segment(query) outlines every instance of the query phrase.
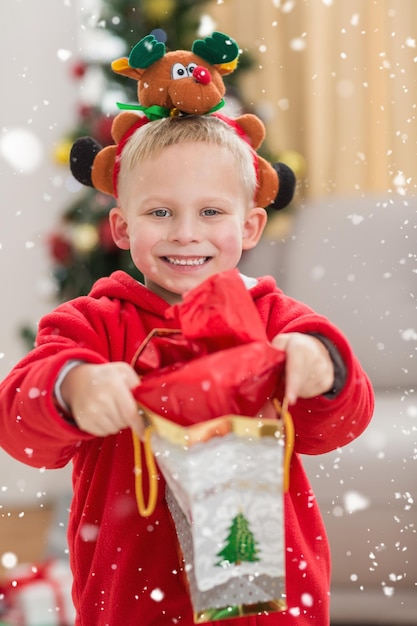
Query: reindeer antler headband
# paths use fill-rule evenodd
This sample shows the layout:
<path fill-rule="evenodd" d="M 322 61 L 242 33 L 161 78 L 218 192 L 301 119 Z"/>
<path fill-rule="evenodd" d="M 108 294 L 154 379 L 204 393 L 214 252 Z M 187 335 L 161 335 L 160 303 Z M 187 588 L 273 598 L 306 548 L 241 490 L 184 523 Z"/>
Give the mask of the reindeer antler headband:
<path fill-rule="evenodd" d="M 137 91 L 139 104 L 118 104 L 124 111 L 115 117 L 112 127 L 112 137 L 115 143 L 104 148 L 91 137 L 80 138 L 73 145 L 70 158 L 71 171 L 78 181 L 111 195 L 115 195 L 115 167 L 117 175 L 117 156 L 126 140 L 126 135 L 130 136 L 133 128 L 153 120 L 171 115 L 203 115 L 212 114 L 223 106 L 225 90 L 223 76 L 233 72 L 237 65 L 239 52 L 236 42 L 223 33 L 214 32 L 211 37 L 194 41 L 191 51 L 182 50 L 166 52 L 165 45 L 150 34 L 136 44 L 127 58 L 118 59 L 112 63 L 112 68 L 116 73 L 133 78 L 139 83 Z M 258 187 L 256 201 L 258 206 L 280 208 L 287 206 L 293 197 L 295 182 L 294 174 L 288 167 L 280 163 L 272 165 L 257 154 L 257 171 Z M 251 146 L 255 152 L 265 139 L 265 128 L 261 120 L 254 114 L 245 114 L 233 119 L 221 115 L 221 119 L 232 126 Z M 142 113 L 142 118 L 138 118 L 138 112 Z"/>

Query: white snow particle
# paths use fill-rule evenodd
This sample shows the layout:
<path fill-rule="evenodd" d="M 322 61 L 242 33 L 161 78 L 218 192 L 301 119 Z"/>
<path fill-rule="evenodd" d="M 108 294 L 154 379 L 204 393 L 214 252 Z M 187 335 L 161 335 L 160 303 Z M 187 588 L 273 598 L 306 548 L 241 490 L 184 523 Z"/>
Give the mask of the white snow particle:
<path fill-rule="evenodd" d="M 11 569 L 15 567 L 17 565 L 18 561 L 16 554 L 12 552 L 6 552 L 2 555 L 1 560 L 1 562 L 2 566 L 6 569 Z"/>
<path fill-rule="evenodd" d="M 311 594 L 307 593 L 303 593 L 301 597 L 301 601 L 304 606 L 308 607 L 312 607 L 314 603 L 313 597 Z"/>
<path fill-rule="evenodd" d="M 392 587 L 385 586 L 384 585 L 383 590 L 384 595 L 390 597 L 394 595 L 394 588 Z"/>
<path fill-rule="evenodd" d="M 301 613 L 300 608 L 298 607 L 293 607 L 289 609 L 289 613 L 293 616 L 295 617 L 299 617 Z"/>
<path fill-rule="evenodd" d="M 44 152 L 43 146 L 41 142 L 35 134 L 23 128 L 11 129 L 0 138 L 0 155 L 16 170 L 20 173 L 26 174 L 34 172 L 40 165 L 43 160 Z"/>
<path fill-rule="evenodd" d="M 348 216 L 348 220 L 349 218 L 354 226 L 358 225 L 363 222 L 364 218 L 363 216 L 356 214 L 351 214 L 349 215 Z"/>
<path fill-rule="evenodd" d="M 359 15 L 360 14 L 357 13 L 353 14 L 350 22 L 352 26 L 357 26 L 359 23 Z"/>
<path fill-rule="evenodd" d="M 305 50 L 306 46 L 306 41 L 300 37 L 299 37 L 292 39 L 290 42 L 290 46 L 291 50 L 298 52 Z"/>
<path fill-rule="evenodd" d="M 415 329 L 409 328 L 402 331 L 401 332 L 401 338 L 405 341 L 417 340 L 417 333 Z"/>
<path fill-rule="evenodd" d="M 356 491 L 349 491 L 345 493 L 343 498 L 346 511 L 351 514 L 358 511 L 367 509 L 370 504 L 369 498 L 363 495 Z"/>
<path fill-rule="evenodd" d="M 164 594 L 160 588 L 156 588 L 152 590 L 150 594 L 151 599 L 155 601 L 156 602 L 160 602 L 163 600 L 164 596 Z"/>
<path fill-rule="evenodd" d="M 72 52 L 69 50 L 63 49 L 59 49 L 57 52 L 57 56 L 60 61 L 65 62 L 69 60 L 72 56 Z"/>
<path fill-rule="evenodd" d="M 99 531 L 99 527 L 93 524 L 89 524 L 85 523 L 87 524 L 83 524 L 80 530 L 80 535 L 83 541 L 87 542 L 91 542 L 96 540 Z"/>

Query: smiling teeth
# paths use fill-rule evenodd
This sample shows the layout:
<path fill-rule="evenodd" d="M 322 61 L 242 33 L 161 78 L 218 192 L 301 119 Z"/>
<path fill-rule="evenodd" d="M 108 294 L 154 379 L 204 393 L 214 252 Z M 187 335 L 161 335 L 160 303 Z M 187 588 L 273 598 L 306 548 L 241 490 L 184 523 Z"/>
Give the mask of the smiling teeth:
<path fill-rule="evenodd" d="M 204 257 L 192 259 L 187 259 L 183 258 L 179 259 L 177 258 L 165 257 L 169 263 L 174 265 L 191 266 L 196 266 L 204 264 L 208 257 Z"/>

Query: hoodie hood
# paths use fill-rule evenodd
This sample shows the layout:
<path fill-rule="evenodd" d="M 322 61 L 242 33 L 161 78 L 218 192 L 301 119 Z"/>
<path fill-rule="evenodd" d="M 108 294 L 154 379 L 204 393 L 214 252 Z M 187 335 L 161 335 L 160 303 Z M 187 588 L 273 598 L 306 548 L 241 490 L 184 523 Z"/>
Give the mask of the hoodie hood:
<path fill-rule="evenodd" d="M 141 309 L 165 319 L 165 312 L 171 305 L 151 291 L 145 286 L 124 271 L 119 270 L 106 277 L 100 278 L 93 286 L 88 296 L 99 300 L 102 297 L 128 302 Z"/>
<path fill-rule="evenodd" d="M 141 283 L 122 270 L 113 273 L 108 277 L 104 277 L 98 280 L 93 286 L 89 295 L 91 297 L 97 299 L 104 297 L 128 302 L 146 311 L 165 319 L 167 310 L 172 306 Z M 271 289 L 276 289 L 275 281 L 273 277 L 267 276 L 255 279 L 241 275 L 243 281 L 250 292 L 254 300 L 256 300 L 271 292 Z M 239 270 L 235 270 L 237 274 Z"/>

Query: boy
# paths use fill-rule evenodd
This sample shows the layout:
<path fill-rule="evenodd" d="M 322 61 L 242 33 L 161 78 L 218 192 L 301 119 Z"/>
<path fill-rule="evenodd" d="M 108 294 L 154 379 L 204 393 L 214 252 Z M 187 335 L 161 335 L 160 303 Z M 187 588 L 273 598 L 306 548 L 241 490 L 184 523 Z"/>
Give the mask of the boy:
<path fill-rule="evenodd" d="M 243 251 L 257 246 L 266 222 L 265 210 L 254 205 L 256 177 L 253 152 L 231 127 L 213 116 L 164 119 L 144 125 L 131 136 L 121 152 L 117 188 L 118 204 L 110 213 L 111 230 L 117 246 L 130 250 L 133 261 L 145 278 L 145 287 L 120 271 L 97 282 L 89 296 L 62 305 L 41 320 L 36 347 L 9 375 L 0 388 L 0 443 L 11 455 L 33 466 L 62 467 L 72 459 L 74 466 L 74 495 L 69 524 L 69 543 L 74 580 L 73 595 L 77 613 L 77 626 L 112 626 L 140 624 L 144 626 L 193 625 L 193 616 L 178 552 L 176 536 L 164 498 L 162 477 L 155 512 L 148 520 L 138 515 L 134 491 L 133 457 L 130 428 L 142 433 L 142 423 L 131 391 L 141 382 L 129 364 L 139 345 L 153 328 L 173 328 L 174 321 L 165 316 L 171 305 L 180 301 L 183 294 L 214 274 L 235 268 Z M 217 622 L 225 626 L 302 626 L 312 623 L 328 625 L 329 557 L 324 527 L 297 453 L 319 454 L 346 444 L 366 427 L 372 413 L 373 397 L 369 382 L 340 331 L 302 304 L 285 297 L 269 276 L 258 280 L 242 277 L 251 293 L 272 344 L 286 353 L 285 393 L 290 405 L 296 431 L 296 442 L 291 471 L 290 488 L 285 501 L 288 610 L 284 612 Z"/>

